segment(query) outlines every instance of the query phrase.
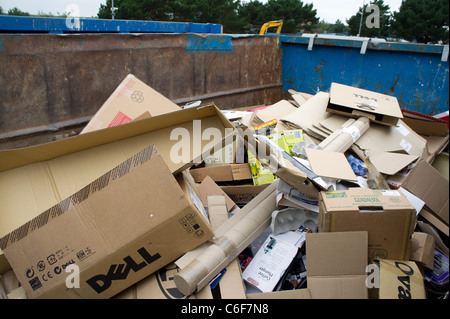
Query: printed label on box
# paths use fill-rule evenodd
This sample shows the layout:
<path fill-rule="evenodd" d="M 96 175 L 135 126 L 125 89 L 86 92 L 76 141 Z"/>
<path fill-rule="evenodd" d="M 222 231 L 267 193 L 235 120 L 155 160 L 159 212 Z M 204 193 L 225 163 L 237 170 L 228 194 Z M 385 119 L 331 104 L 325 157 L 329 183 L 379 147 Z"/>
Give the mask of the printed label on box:
<path fill-rule="evenodd" d="M 109 127 L 111 127 L 127 123 L 131 121 L 132 119 L 123 113 L 119 111 L 112 121 L 110 123 L 108 126 Z"/>

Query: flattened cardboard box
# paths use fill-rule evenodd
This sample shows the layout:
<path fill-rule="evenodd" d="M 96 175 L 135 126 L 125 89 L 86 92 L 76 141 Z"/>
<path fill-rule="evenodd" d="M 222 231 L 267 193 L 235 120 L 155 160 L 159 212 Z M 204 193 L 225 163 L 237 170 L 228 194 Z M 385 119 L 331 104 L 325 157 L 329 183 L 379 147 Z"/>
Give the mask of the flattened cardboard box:
<path fill-rule="evenodd" d="M 209 224 L 189 200 L 160 156 L 152 145 L 94 181 L 89 185 L 48 210 L 10 234 L 2 238 L 0 242 L 6 256 L 27 294 L 31 298 L 109 298 L 169 263 L 186 252 L 198 246 L 213 236 L 213 232 Z M 79 268 L 79 287 L 68 287 L 64 268 L 75 263 Z"/>
<path fill-rule="evenodd" d="M 0 237 L 4 236 L 89 184 L 144 148 L 151 144 L 155 144 L 159 153 L 173 174 L 177 173 L 192 165 L 192 161 L 207 155 L 214 146 L 210 140 L 201 139 L 205 130 L 216 130 L 226 136 L 227 128 L 232 128 L 231 124 L 215 106 L 211 106 L 192 108 L 129 123 L 72 137 L 62 140 L 26 148 L 0 151 L 0 200 L 2 204 L 0 218 Z M 10 269 L 9 265 L 2 251 L 0 251 L 0 274 Z M 178 156 L 179 151 L 184 151 L 185 157 Z M 198 146 L 194 148 L 195 140 Z"/>
<path fill-rule="evenodd" d="M 410 255 L 411 237 L 415 226 L 416 212 L 414 208 L 405 196 L 397 190 L 374 190 L 366 188 L 349 188 L 348 190 L 327 192 L 321 192 L 319 198 L 319 232 L 368 231 L 368 259 L 376 258 L 408 260 Z"/>
<path fill-rule="evenodd" d="M 133 74 L 129 74 L 120 84 L 83 129 L 80 133 L 81 134 L 130 122 L 147 111 L 151 116 L 155 116 L 180 110 L 180 107 L 138 79 Z"/>
<path fill-rule="evenodd" d="M 396 97 L 354 87 L 336 83 L 332 83 L 330 89 L 330 98 L 327 111 L 354 117 L 364 116 L 369 118 L 374 122 L 387 125 L 396 125 L 399 119 L 403 118 L 401 110 Z"/>

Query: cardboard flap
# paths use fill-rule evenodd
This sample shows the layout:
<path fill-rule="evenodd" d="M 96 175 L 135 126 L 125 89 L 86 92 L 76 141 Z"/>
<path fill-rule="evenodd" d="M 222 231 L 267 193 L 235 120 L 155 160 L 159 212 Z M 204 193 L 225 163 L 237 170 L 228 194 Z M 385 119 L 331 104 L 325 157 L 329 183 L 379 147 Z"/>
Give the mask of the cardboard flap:
<path fill-rule="evenodd" d="M 93 148 L 114 142 L 119 144 L 126 140 L 128 150 L 134 147 L 133 153 L 150 143 L 155 144 L 159 152 L 166 162 L 172 172 L 177 173 L 189 166 L 191 162 L 203 155 L 209 154 L 215 145 L 208 139 L 203 139 L 203 132 L 208 129 L 217 129 L 222 135 L 223 139 L 231 132 L 224 129 L 234 127 L 215 105 L 209 105 L 191 108 L 136 121 L 71 137 L 61 140 L 24 148 L 0 151 L 0 172 L 41 161 L 46 161 L 58 157 Z M 185 152 L 180 156 L 177 152 Z"/>
<path fill-rule="evenodd" d="M 372 164 L 376 167 L 379 172 L 384 174 L 393 175 L 395 174 L 419 158 L 419 157 L 415 155 L 411 155 L 396 153 L 384 152 L 375 157 L 371 159 Z"/>
<path fill-rule="evenodd" d="M 306 234 L 307 256 L 307 263 L 308 277 L 324 276 L 365 275 L 365 269 L 367 265 L 368 239 L 368 233 L 365 231 L 356 231 L 354 232 L 309 233 Z"/>
<path fill-rule="evenodd" d="M 449 181 L 444 178 L 435 168 L 425 161 L 421 160 L 409 174 L 402 184 L 403 187 L 424 201 L 426 206 L 435 214 L 441 218 L 448 226 L 449 220 Z"/>
<path fill-rule="evenodd" d="M 365 286 L 366 275 L 358 275 L 356 276 L 328 277 L 308 277 L 308 285 L 312 299 L 368 299 L 368 291 L 366 285 Z"/>
<path fill-rule="evenodd" d="M 281 121 L 294 124 L 294 125 L 308 133 L 310 128 L 312 128 L 314 124 L 326 117 L 326 109 L 328 104 L 329 98 L 329 94 L 325 92 L 319 92 L 309 99 L 293 112 L 281 118 Z"/>
<path fill-rule="evenodd" d="M 230 212 L 235 205 L 235 204 L 231 198 L 210 178 L 212 177 L 207 176 L 201 183 L 198 187 L 199 196 L 201 201 L 202 201 L 204 207 L 208 207 L 208 201 L 207 199 L 209 195 L 221 195 L 225 196 L 225 200 L 227 209 Z"/>
<path fill-rule="evenodd" d="M 357 179 L 351 167 L 344 154 L 339 152 L 333 152 L 329 151 L 307 148 L 305 150 L 308 156 L 308 159 L 314 172 L 315 173 L 320 176 L 325 177 L 336 179 L 341 179 L 345 180 L 356 181 Z"/>
<path fill-rule="evenodd" d="M 256 115 L 256 117 L 260 119 L 262 123 L 267 122 L 274 119 L 279 119 L 283 117 L 288 115 L 297 109 L 297 107 L 296 107 L 286 100 L 282 100 L 269 106 L 268 107 L 258 111 Z"/>

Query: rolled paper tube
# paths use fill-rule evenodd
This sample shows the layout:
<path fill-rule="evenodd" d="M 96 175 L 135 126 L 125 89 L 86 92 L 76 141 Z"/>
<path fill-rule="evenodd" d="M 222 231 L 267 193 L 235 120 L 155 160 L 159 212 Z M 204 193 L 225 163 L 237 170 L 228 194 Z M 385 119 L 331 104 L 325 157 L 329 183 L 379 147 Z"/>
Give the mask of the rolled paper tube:
<path fill-rule="evenodd" d="M 370 120 L 365 117 L 361 117 L 348 127 L 342 128 L 340 134 L 335 137 L 332 141 L 327 141 L 326 139 L 318 145 L 323 147 L 323 149 L 328 151 L 335 152 L 340 152 L 342 153 L 348 150 L 354 142 L 356 142 L 359 137 L 366 132 L 370 125 Z"/>
<path fill-rule="evenodd" d="M 237 247 L 249 240 L 250 236 L 255 233 L 255 230 L 271 217 L 272 212 L 276 209 L 276 187 L 259 205 L 258 205 L 244 216 L 241 220 L 219 237 L 190 263 L 182 269 L 178 274 L 174 276 L 174 282 L 178 290 L 186 296 L 191 295 L 197 288 L 198 283 L 208 275 L 223 262 L 228 258 L 235 258 L 239 253 Z"/>

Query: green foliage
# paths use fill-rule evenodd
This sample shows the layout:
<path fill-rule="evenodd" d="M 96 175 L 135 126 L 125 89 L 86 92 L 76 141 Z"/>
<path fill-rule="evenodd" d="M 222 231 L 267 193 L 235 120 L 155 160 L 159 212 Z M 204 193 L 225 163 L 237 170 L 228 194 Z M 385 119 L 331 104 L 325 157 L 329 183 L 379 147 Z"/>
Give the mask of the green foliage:
<path fill-rule="evenodd" d="M 394 15 L 395 20 L 392 27 L 393 34 L 397 36 L 411 41 L 415 41 L 423 43 L 443 41 L 445 43 L 449 42 L 449 0 L 404 0 L 401 5 L 399 12 L 395 12 Z"/>
<path fill-rule="evenodd" d="M 306 4 L 298 0 L 269 0 L 267 4 L 263 4 L 259 1 L 254 0 L 243 4 L 238 0 L 127 0 L 114 0 L 114 6 L 118 8 L 114 18 L 121 19 L 194 22 L 201 23 L 215 23 L 222 24 L 225 33 L 242 33 L 249 30 L 250 25 L 256 25 L 260 27 L 264 23 L 273 20 L 284 20 L 282 33 L 287 33 L 308 31 L 319 21 L 312 4 Z M 111 0 L 106 0 L 106 3 L 101 5 L 98 14 L 99 18 L 107 19 L 111 18 Z"/>
<path fill-rule="evenodd" d="M 31 15 L 27 12 L 22 11 L 16 7 L 15 7 L 11 9 L 9 9 L 7 14 L 9 15 L 20 16 L 29 16 Z"/>
<path fill-rule="evenodd" d="M 319 33 L 317 34 L 324 33 L 347 34 L 349 31 L 349 27 L 342 22 L 342 21 L 338 19 L 334 24 L 332 23 L 328 23 L 322 20 L 320 22 L 313 26 L 312 31 L 314 33 Z"/>
<path fill-rule="evenodd" d="M 165 21 L 175 21 L 205 23 L 215 23 L 222 24 L 224 28 L 224 32 L 240 32 L 243 28 L 245 23 L 244 20 L 238 17 L 237 12 L 239 5 L 239 1 L 233 0 L 143 0 L 139 1 L 135 0 L 115 0 L 114 5 L 117 9 L 115 15 L 116 19 L 144 20 Z M 111 0 L 107 0 L 105 5 L 101 4 L 97 17 L 105 19 L 111 18 Z"/>
<path fill-rule="evenodd" d="M 277 20 L 281 19 L 284 21 L 282 33 L 287 33 L 310 32 L 313 26 L 319 22 L 319 18 L 316 17 L 316 11 L 313 7 L 313 4 L 305 4 L 301 1 L 297 0 L 269 0 L 267 3 L 268 9 L 270 13 L 270 20 Z"/>

